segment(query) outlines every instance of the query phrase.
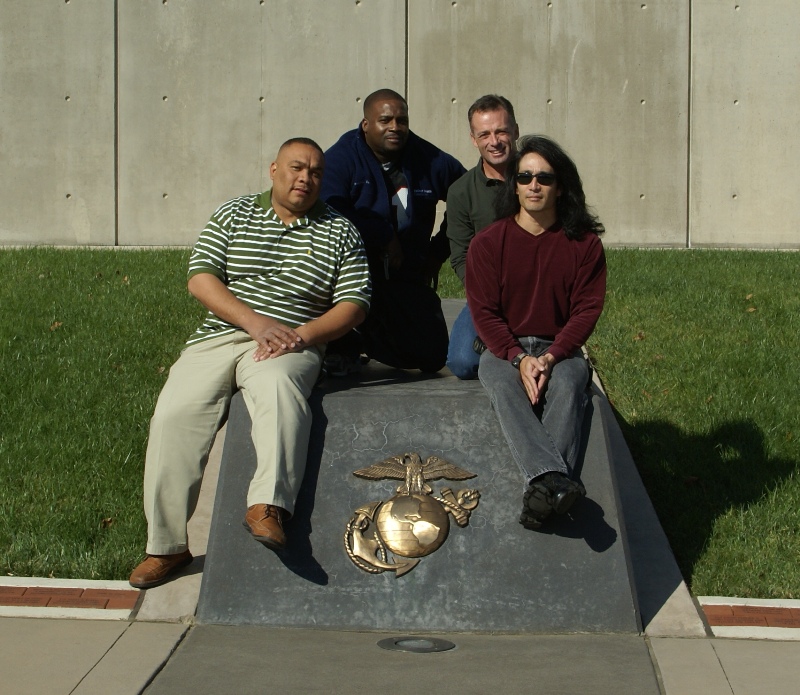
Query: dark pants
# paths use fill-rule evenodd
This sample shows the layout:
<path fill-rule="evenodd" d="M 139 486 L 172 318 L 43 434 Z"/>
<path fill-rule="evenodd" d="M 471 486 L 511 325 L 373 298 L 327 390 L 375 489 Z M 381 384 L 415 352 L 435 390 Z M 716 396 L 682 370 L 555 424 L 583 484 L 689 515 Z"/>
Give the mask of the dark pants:
<path fill-rule="evenodd" d="M 374 280 L 371 306 L 367 319 L 356 330 L 329 344 L 327 353 L 339 353 L 353 355 L 364 353 L 370 358 L 399 369 L 418 369 L 424 372 L 437 372 L 445 366 L 448 349 L 448 332 L 439 297 L 432 288 L 419 282 L 379 278 Z"/>

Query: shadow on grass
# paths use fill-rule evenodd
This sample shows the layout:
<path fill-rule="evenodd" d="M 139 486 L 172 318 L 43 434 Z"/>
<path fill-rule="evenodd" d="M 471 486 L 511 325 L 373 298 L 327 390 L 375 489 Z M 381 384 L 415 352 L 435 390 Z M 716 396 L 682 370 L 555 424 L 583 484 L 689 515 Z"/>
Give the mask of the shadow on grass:
<path fill-rule="evenodd" d="M 732 421 L 703 434 L 689 433 L 671 423 L 660 421 L 638 421 L 634 424 L 627 423 L 615 409 L 615 415 L 674 553 L 684 579 L 690 584 L 696 566 L 713 532 L 716 520 L 733 507 L 742 507 L 759 500 L 795 470 L 798 462 L 769 456 L 765 448 L 765 435 L 752 420 Z"/>

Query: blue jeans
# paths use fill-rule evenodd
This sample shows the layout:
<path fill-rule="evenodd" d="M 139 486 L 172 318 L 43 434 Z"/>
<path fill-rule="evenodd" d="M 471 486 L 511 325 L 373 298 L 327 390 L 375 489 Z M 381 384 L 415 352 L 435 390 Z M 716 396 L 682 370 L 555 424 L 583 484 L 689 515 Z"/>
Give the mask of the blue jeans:
<path fill-rule="evenodd" d="M 471 316 L 468 305 L 465 305 L 453 324 L 448 350 L 446 365 L 455 376 L 462 380 L 474 380 L 478 375 L 478 369 L 480 357 L 473 349 L 473 343 L 477 335 Z"/>
<path fill-rule="evenodd" d="M 587 389 L 589 370 L 586 361 L 580 352 L 556 364 L 545 389 L 543 403 L 532 406 L 525 390 L 518 370 L 508 361 L 497 358 L 487 349 L 480 358 L 479 379 L 489 395 L 491 403 L 513 456 L 523 475 L 526 486 L 534 478 L 551 471 L 570 476 L 579 451 L 583 417 L 588 398 Z M 552 342 L 534 337 L 518 338 L 526 353 L 538 356 L 546 352 Z"/>

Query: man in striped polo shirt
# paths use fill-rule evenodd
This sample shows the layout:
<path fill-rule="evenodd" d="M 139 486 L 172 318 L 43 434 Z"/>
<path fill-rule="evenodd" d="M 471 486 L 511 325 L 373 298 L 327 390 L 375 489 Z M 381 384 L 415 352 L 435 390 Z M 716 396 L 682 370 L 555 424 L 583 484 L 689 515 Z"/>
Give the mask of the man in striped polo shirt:
<path fill-rule="evenodd" d="M 270 168 L 272 190 L 235 199 L 219 207 L 201 234 L 190 258 L 188 289 L 209 311 L 202 326 L 191 336 L 160 394 L 150 428 L 144 476 L 144 503 L 148 526 L 147 557 L 131 574 L 130 584 L 141 589 L 160 585 L 193 560 L 188 548 L 187 523 L 196 506 L 202 476 L 214 436 L 224 419 L 233 393 L 240 388 L 252 419 L 252 436 L 257 456 L 257 469 L 249 487 L 244 525 L 254 538 L 275 551 L 286 545 L 282 522 L 292 514 L 305 468 L 312 417 L 307 401 L 320 372 L 326 343 L 348 332 L 364 320 L 369 308 L 371 288 L 365 251 L 359 233 L 349 221 L 318 200 L 324 165 L 323 150 L 312 140 L 297 137 L 283 144 Z"/>

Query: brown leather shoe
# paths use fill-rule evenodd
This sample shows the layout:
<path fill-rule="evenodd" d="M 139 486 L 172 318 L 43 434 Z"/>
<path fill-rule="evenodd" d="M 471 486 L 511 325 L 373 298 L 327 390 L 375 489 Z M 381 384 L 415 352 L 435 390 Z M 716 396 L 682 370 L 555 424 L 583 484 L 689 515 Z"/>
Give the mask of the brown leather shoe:
<path fill-rule="evenodd" d="M 193 558 L 190 552 L 187 550 L 182 553 L 167 555 L 148 555 L 145 560 L 135 568 L 129 579 L 129 583 L 135 588 L 146 589 L 154 587 L 164 583 L 181 570 L 192 562 Z"/>
<path fill-rule="evenodd" d="M 256 540 L 273 550 L 279 551 L 285 548 L 287 539 L 282 524 L 283 518 L 286 514 L 285 510 L 277 506 L 262 504 L 256 504 L 248 508 L 243 524 Z"/>

